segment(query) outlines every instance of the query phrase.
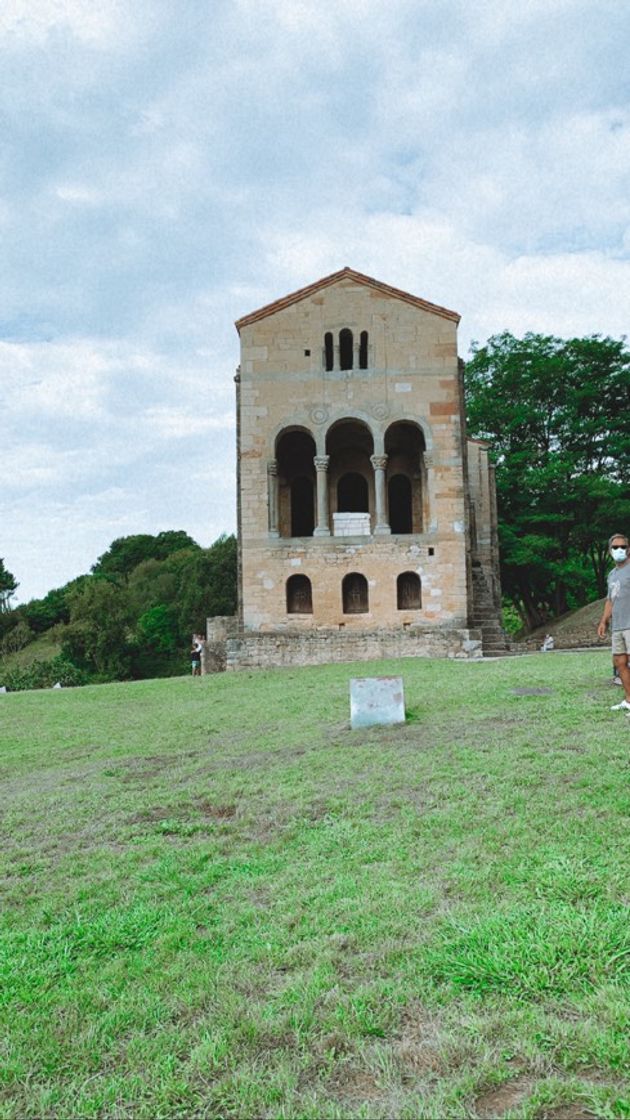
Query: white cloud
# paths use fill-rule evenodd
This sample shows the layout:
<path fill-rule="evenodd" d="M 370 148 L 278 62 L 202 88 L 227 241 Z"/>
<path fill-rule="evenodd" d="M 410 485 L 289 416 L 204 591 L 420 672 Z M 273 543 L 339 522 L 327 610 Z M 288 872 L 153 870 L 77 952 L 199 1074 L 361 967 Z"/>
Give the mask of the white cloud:
<path fill-rule="evenodd" d="M 106 46 L 113 42 L 124 28 L 127 21 L 128 5 L 119 0 L 64 0 L 3 0 L 0 16 L 0 43 L 3 37 L 21 39 L 39 44 L 44 43 L 51 33 L 58 30 L 67 31 L 81 42 L 91 45 Z"/>
<path fill-rule="evenodd" d="M 221 430 L 232 431 L 235 427 L 235 418 L 233 412 L 220 415 L 200 415 L 193 412 L 167 406 L 159 406 L 147 410 L 144 416 L 149 429 L 161 439 L 178 439 L 198 436 Z"/>

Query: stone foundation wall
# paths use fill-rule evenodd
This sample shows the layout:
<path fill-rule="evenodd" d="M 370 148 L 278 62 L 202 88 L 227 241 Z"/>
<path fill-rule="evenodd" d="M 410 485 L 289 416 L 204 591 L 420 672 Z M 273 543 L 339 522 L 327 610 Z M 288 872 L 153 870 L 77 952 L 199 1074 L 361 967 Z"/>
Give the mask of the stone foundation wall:
<path fill-rule="evenodd" d="M 481 657 L 481 631 L 466 629 L 409 629 L 395 631 L 377 630 L 341 634 L 331 630 L 277 633 L 265 632 L 247 632 L 225 639 L 225 666 L 227 670 L 315 665 L 319 664 L 414 657 L 446 657 L 464 659 Z"/>

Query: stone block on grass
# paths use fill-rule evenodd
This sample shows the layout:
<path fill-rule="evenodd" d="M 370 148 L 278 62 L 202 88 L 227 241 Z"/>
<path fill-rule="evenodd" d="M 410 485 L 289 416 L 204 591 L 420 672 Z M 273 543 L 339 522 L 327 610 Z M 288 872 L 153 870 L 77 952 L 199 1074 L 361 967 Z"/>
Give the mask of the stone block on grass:
<path fill-rule="evenodd" d="M 350 686 L 351 729 L 355 729 L 377 725 L 387 725 L 405 722 L 405 711 L 403 682 L 401 677 L 373 677 L 371 678 L 351 678 Z"/>

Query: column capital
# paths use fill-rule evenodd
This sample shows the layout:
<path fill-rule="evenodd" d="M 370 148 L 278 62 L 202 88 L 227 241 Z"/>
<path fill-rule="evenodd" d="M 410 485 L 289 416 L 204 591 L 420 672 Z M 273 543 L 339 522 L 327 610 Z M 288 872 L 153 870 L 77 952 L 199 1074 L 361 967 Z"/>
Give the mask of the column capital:
<path fill-rule="evenodd" d="M 313 461 L 317 472 L 327 472 L 330 460 L 330 456 L 325 455 L 323 456 L 315 456 Z"/>
<path fill-rule="evenodd" d="M 423 456 L 424 462 L 426 468 L 433 468 L 435 465 L 435 455 L 430 453 L 425 452 Z"/>
<path fill-rule="evenodd" d="M 387 466 L 388 455 L 371 455 L 370 461 L 375 471 L 380 470 L 385 471 Z"/>
<path fill-rule="evenodd" d="M 278 472 L 278 463 L 277 459 L 269 459 L 267 462 L 267 470 L 269 475 L 277 476 Z"/>

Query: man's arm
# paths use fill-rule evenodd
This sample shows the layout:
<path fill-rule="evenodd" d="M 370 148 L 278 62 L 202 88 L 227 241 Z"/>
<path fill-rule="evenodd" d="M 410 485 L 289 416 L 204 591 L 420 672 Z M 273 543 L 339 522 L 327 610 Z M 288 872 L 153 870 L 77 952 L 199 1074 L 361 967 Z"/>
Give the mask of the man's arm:
<path fill-rule="evenodd" d="M 601 639 L 605 639 L 608 626 L 612 613 L 612 601 L 607 597 L 605 604 L 603 614 L 598 626 L 597 631 L 598 637 Z"/>

